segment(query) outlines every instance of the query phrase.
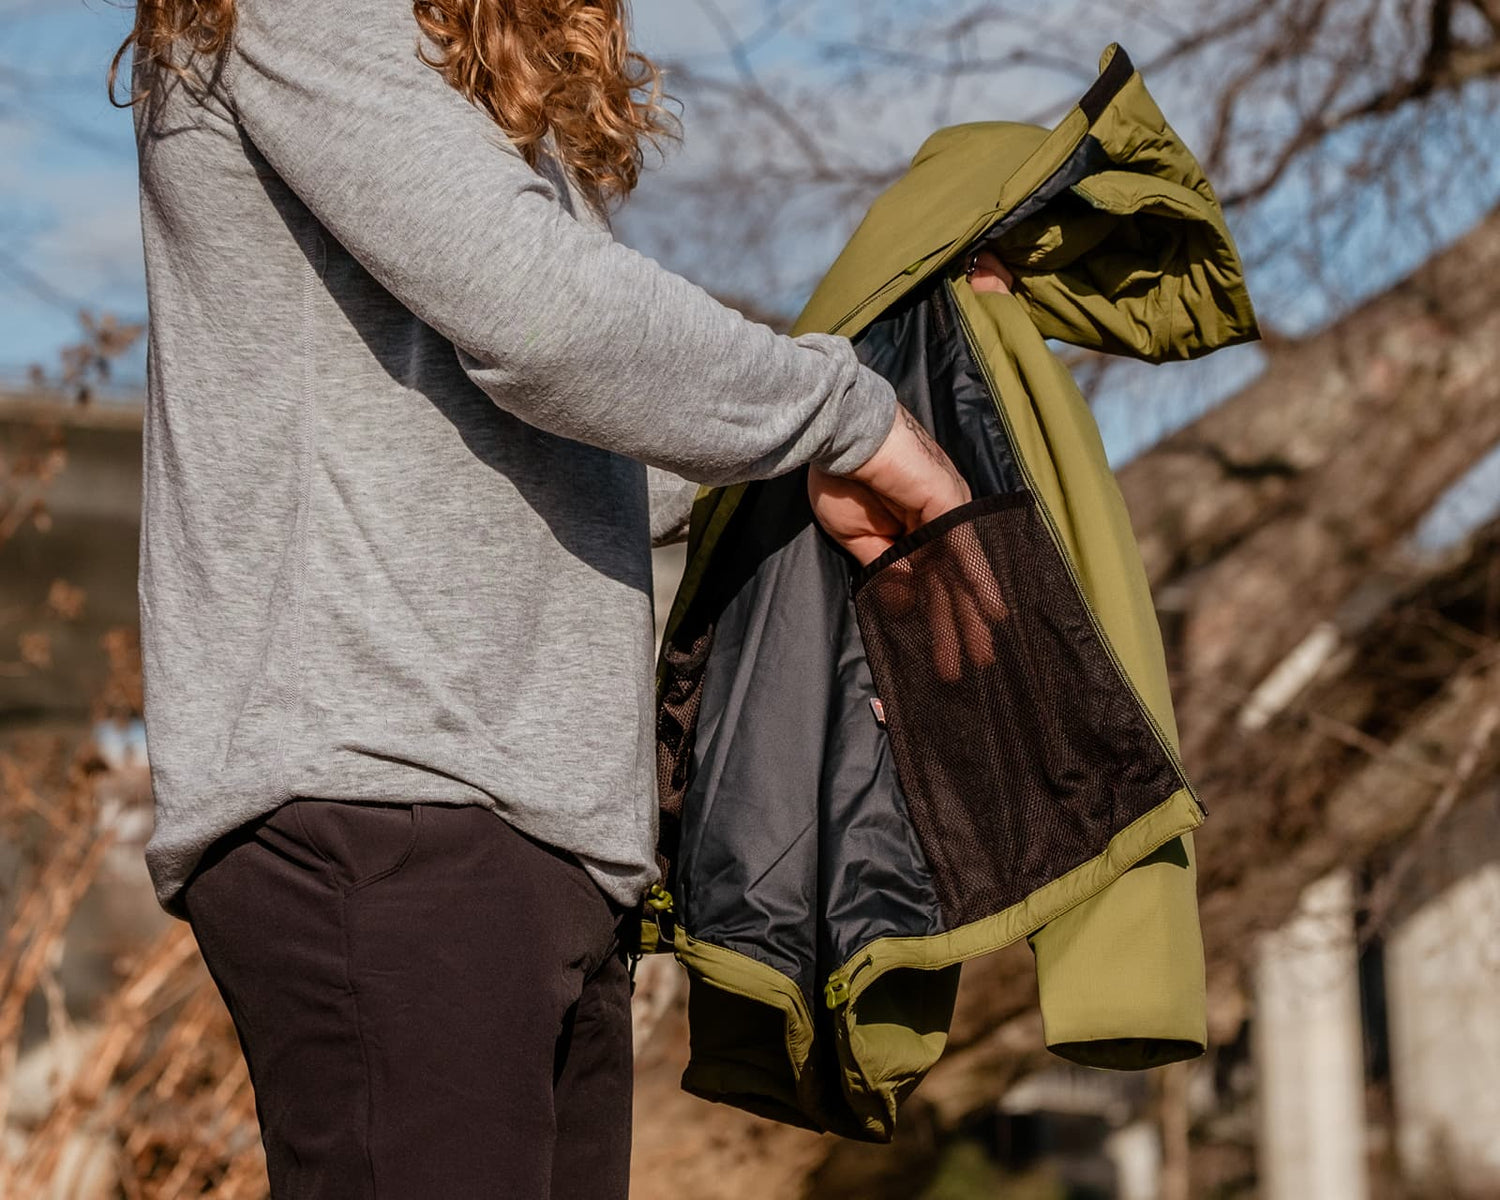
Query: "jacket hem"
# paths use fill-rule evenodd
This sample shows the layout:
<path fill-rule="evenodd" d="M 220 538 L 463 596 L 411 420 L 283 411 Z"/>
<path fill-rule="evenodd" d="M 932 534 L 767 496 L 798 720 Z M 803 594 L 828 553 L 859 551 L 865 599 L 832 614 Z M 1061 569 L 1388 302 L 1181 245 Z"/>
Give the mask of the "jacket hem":
<path fill-rule="evenodd" d="M 1170 841 L 1196 829 L 1204 822 L 1202 812 L 1190 790 L 1185 786 L 1174 791 L 1170 797 L 1117 833 L 1100 854 L 1033 892 L 1024 900 L 988 917 L 937 934 L 914 937 L 886 937 L 871 942 L 829 976 L 829 986 L 838 991 L 840 982 L 848 993 L 838 1006 L 852 1005 L 883 973 L 899 968 L 938 969 L 1003 948 L 1025 937 L 1103 890 L 1130 868 Z"/>

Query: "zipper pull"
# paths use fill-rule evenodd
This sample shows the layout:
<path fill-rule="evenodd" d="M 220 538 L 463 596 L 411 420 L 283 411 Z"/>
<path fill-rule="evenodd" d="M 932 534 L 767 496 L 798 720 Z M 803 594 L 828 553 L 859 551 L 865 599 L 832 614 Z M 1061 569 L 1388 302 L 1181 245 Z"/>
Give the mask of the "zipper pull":
<path fill-rule="evenodd" d="M 842 970 L 831 975 L 825 985 L 824 992 L 825 1002 L 828 1008 L 834 1009 L 848 1002 L 853 978 L 873 963 L 873 957 L 867 954 L 845 974 Z"/>

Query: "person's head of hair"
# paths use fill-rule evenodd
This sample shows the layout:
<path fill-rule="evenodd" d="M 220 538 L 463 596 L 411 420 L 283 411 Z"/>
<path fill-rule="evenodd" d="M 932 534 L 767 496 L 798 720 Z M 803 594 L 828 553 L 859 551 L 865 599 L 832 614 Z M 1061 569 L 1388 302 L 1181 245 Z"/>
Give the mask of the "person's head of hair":
<path fill-rule="evenodd" d="M 449 84 L 490 115 L 533 167 L 540 161 L 550 134 L 552 151 L 594 203 L 605 206 L 627 195 L 638 183 L 646 147 L 676 137 L 677 122 L 667 109 L 659 68 L 628 47 L 628 0 L 413 0 L 415 20 L 425 38 L 417 51 Z M 183 64 L 219 62 L 226 51 L 234 32 L 235 0 L 137 0 L 134 28 L 117 53 L 110 73 L 111 88 L 127 50 L 145 70 L 138 80 L 166 74 L 188 78 L 202 76 Z M 150 88 L 137 87 L 128 103 L 140 101 Z"/>

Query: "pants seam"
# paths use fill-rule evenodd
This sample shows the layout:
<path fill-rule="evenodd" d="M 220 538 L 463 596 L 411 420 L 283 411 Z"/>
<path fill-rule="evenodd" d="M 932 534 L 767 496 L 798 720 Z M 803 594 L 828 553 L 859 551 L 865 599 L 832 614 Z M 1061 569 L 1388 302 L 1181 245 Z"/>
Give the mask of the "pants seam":
<path fill-rule="evenodd" d="M 365 1118 L 364 1125 L 364 1151 L 370 1184 L 370 1197 L 375 1200 L 379 1192 L 373 1154 L 374 1132 L 373 1075 L 357 990 L 353 983 L 351 942 L 348 915 L 348 894 L 340 889 L 338 895 L 344 966 L 344 983 L 354 1011 L 356 1037 L 359 1045 L 364 1077 Z"/>
<path fill-rule="evenodd" d="M 586 987 L 608 966 L 610 962 L 622 952 L 623 946 L 619 921 L 616 921 L 609 937 L 606 948 L 600 957 L 590 965 L 583 975 L 582 984 Z"/>
<path fill-rule="evenodd" d="M 306 826 L 302 809 L 295 800 L 287 801 L 292 806 L 290 811 L 305 842 L 328 869 L 329 878 L 336 890 L 343 891 L 339 887 L 334 863 L 323 850 L 320 843 L 312 837 Z"/>
<path fill-rule="evenodd" d="M 411 817 L 411 829 L 406 844 L 399 857 L 394 863 L 371 874 L 347 883 L 340 879 L 337 865 L 307 828 L 301 807 L 292 807 L 291 812 L 306 844 L 328 869 L 329 880 L 341 896 L 349 896 L 368 886 L 391 876 L 404 867 L 415 851 L 420 833 L 422 805 L 418 802 L 408 806 Z M 298 805 L 298 799 L 287 803 Z"/>
<path fill-rule="evenodd" d="M 402 853 L 395 863 L 373 874 L 355 881 L 342 890 L 347 897 L 370 885 L 394 875 L 404 867 L 415 851 L 421 833 L 422 807 L 421 803 L 414 803 L 410 805 L 411 821 L 411 831 L 406 845 Z"/>

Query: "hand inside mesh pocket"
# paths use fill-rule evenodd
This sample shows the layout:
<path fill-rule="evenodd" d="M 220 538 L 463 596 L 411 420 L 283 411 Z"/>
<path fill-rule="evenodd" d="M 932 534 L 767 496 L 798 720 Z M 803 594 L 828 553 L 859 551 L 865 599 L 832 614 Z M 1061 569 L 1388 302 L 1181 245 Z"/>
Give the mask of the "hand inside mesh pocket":
<path fill-rule="evenodd" d="M 1032 493 L 1014 491 L 977 500 L 925 525 L 897 543 L 855 581 L 854 604 L 871 675 L 905 800 L 950 926 L 994 913 L 1102 851 L 1112 836 L 1182 787 L 1179 775 L 1110 653 Z"/>
<path fill-rule="evenodd" d="M 965 675 L 965 668 L 986 668 L 994 664 L 996 656 L 995 626 L 1011 613 L 992 562 L 968 516 L 973 505 L 965 505 L 924 527 L 894 547 L 891 554 L 870 565 L 861 589 L 870 591 L 864 600 L 877 606 L 887 619 L 909 626 L 918 620 L 929 634 L 931 659 L 938 678 L 955 683 Z"/>

